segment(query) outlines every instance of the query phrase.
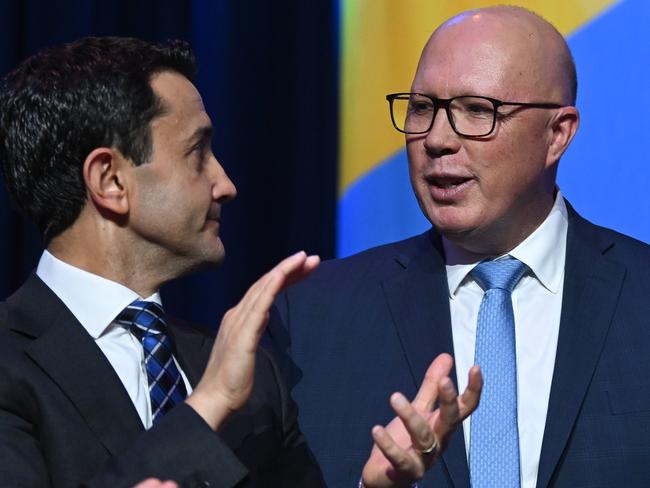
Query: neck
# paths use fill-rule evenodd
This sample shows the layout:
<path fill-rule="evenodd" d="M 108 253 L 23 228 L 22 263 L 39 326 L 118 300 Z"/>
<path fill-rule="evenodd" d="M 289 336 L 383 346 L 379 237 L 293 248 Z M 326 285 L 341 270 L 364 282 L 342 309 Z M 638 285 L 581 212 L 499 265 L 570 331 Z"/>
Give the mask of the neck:
<path fill-rule="evenodd" d="M 90 232 L 76 224 L 52 240 L 48 246 L 48 251 L 59 259 L 71 265 L 110 280 L 121 284 L 137 293 L 142 297 L 147 297 L 158 291 L 161 286 L 174 277 L 163 276 L 160 267 L 154 263 L 155 259 L 151 256 L 138 251 L 137 246 L 127 244 L 129 240 L 124 238 L 123 232 L 108 232 L 96 233 Z M 87 236 L 99 236 L 91 238 Z"/>

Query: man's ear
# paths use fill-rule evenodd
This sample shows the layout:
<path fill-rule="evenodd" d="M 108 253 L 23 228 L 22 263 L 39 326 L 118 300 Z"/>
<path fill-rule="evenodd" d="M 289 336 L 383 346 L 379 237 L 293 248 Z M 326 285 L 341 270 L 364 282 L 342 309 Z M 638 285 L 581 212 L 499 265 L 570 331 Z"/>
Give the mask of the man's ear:
<path fill-rule="evenodd" d="M 576 107 L 569 106 L 559 108 L 551 121 L 551 137 L 547 155 L 546 166 L 551 166 L 557 163 L 571 142 L 578 129 L 579 123 L 579 113 Z"/>
<path fill-rule="evenodd" d="M 128 170 L 132 165 L 131 161 L 127 159 L 118 151 L 112 148 L 101 147 L 95 149 L 89 153 L 83 165 L 83 175 L 89 198 L 100 211 L 107 210 L 118 215 L 126 215 L 129 209 L 127 178 L 130 176 Z"/>

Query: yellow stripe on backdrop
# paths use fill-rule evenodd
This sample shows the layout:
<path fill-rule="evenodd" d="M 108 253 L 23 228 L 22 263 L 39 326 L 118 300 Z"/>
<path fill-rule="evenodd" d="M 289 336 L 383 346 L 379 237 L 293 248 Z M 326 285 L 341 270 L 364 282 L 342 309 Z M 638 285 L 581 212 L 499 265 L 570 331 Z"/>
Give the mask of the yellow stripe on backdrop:
<path fill-rule="evenodd" d="M 343 194 L 350 184 L 403 146 L 403 138 L 390 125 L 385 94 L 409 89 L 421 50 L 434 28 L 447 18 L 464 10 L 506 3 L 523 6 L 537 12 L 551 22 L 566 36 L 602 11 L 618 2 L 614 0 L 537 0 L 506 2 L 467 0 L 341 0 L 342 42 L 341 108 L 339 195 Z"/>

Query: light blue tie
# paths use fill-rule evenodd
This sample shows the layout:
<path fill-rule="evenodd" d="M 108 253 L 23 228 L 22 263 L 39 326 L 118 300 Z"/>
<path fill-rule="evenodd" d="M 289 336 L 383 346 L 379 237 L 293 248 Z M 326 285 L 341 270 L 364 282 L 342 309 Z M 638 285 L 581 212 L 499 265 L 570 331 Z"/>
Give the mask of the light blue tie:
<path fill-rule="evenodd" d="M 470 453 L 470 472 L 472 488 L 520 488 L 519 440 L 517 420 L 517 398 L 515 332 L 511 292 L 528 268 L 524 263 L 509 257 L 504 259 L 480 262 L 470 273 L 485 292 L 479 310 L 476 336 L 475 363 L 480 365 L 484 380 L 484 385 L 479 406 L 471 418 Z"/>

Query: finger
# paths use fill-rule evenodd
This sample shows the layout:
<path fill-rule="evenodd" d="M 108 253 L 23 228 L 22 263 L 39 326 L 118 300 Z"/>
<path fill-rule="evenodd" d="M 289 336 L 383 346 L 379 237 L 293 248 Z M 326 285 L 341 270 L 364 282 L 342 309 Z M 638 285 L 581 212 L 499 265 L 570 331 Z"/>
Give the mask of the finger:
<path fill-rule="evenodd" d="M 298 269 L 303 265 L 307 258 L 305 251 L 300 251 L 284 259 L 278 263 L 275 267 L 270 270 L 270 273 L 279 273 L 284 276 L 287 276 L 297 269 Z"/>
<path fill-rule="evenodd" d="M 284 271 L 274 269 L 271 273 L 269 279 L 259 291 L 253 302 L 251 302 L 251 310 L 257 313 L 266 314 L 269 310 L 277 296 L 286 286 L 288 275 L 284 274 Z"/>
<path fill-rule="evenodd" d="M 235 307 L 231 308 L 224 317 L 224 323 L 227 316 L 228 318 L 228 323 L 232 324 L 237 329 L 242 318 L 244 316 L 249 312 L 256 300 L 262 290 L 272 278 L 271 273 L 267 273 L 251 285 L 242 298 Z M 224 324 L 222 322 L 221 332 Z"/>
<path fill-rule="evenodd" d="M 317 267 L 321 259 L 317 256 L 307 256 L 302 252 L 302 259 L 299 263 L 294 262 L 282 263 L 272 270 L 271 274 L 271 278 L 260 291 L 254 304 L 254 308 L 257 312 L 264 313 L 268 312 L 273 302 L 280 292 L 284 290 L 288 286 L 306 277 Z"/>
<path fill-rule="evenodd" d="M 401 393 L 394 393 L 390 399 L 390 403 L 393 409 L 402 422 L 410 437 L 414 449 L 421 451 L 428 449 L 434 442 L 434 438 L 432 430 L 427 422 L 416 410 Z"/>
<path fill-rule="evenodd" d="M 154 488 L 159 486 L 161 482 L 159 479 L 147 479 L 143 481 L 134 486 L 133 488 Z"/>
<path fill-rule="evenodd" d="M 280 283 L 280 289 L 273 292 L 278 293 L 288 286 L 289 286 L 307 277 L 320 263 L 320 258 L 316 255 L 307 256 L 302 250 L 301 252 L 300 252 L 302 260 L 295 266 L 294 263 L 281 263 L 271 272 L 281 273 L 282 277 Z"/>
<path fill-rule="evenodd" d="M 306 258 L 304 251 L 299 252 L 286 258 L 259 279 L 250 287 L 237 305 L 228 312 L 229 317 L 228 324 L 239 330 L 242 321 L 246 321 L 245 317 L 249 314 L 257 302 L 262 291 L 274 280 L 278 279 L 277 272 L 282 275 L 283 271 L 291 269 L 300 265 Z"/>
<path fill-rule="evenodd" d="M 311 256 L 307 257 L 303 250 L 282 261 L 253 285 L 235 311 L 236 316 L 233 320 L 233 324 L 241 340 L 255 349 L 268 321 L 268 314 L 273 302 L 281 290 L 285 288 L 288 279 L 298 273 L 304 276 L 315 269 L 319 263 L 319 256 Z"/>
<path fill-rule="evenodd" d="M 231 333 L 234 340 L 248 352 L 252 352 L 257 349 L 260 340 L 268 322 L 269 314 L 269 309 L 273 302 L 273 297 L 267 297 L 268 293 L 265 291 L 274 279 L 278 279 L 277 276 L 270 276 L 268 282 L 264 284 L 262 288 L 257 291 L 255 297 L 251 298 L 243 305 L 239 305 L 235 312 L 236 314 L 231 323 Z M 218 332 L 221 334 L 222 330 Z"/>
<path fill-rule="evenodd" d="M 288 275 L 285 285 L 285 287 L 293 284 L 306 278 L 310 274 L 319 266 L 320 262 L 320 257 L 317 255 L 310 255 L 306 257 L 303 266 Z"/>
<path fill-rule="evenodd" d="M 461 420 L 463 420 L 473 412 L 477 407 L 480 401 L 480 397 L 483 384 L 482 376 L 479 365 L 475 365 L 470 370 L 468 376 L 468 386 L 459 399 L 459 415 Z"/>
<path fill-rule="evenodd" d="M 156 478 L 149 478 L 137 484 L 134 488 L 178 488 L 178 484 L 173 481 L 166 481 L 164 482 Z"/>
<path fill-rule="evenodd" d="M 414 478 L 418 470 L 417 461 L 398 445 L 384 428 L 380 426 L 375 426 L 372 430 L 372 436 L 375 444 L 389 462 L 394 470 L 400 474 L 411 473 Z M 423 471 L 423 467 L 420 467 L 419 471 Z"/>
<path fill-rule="evenodd" d="M 266 288 L 273 280 L 281 279 L 294 269 L 300 266 L 306 260 L 306 255 L 304 251 L 299 251 L 281 261 L 252 285 L 244 296 L 240 303 L 242 309 L 248 309 L 256 302 L 262 290 Z"/>
<path fill-rule="evenodd" d="M 441 445 L 446 445 L 448 437 L 460 421 L 458 399 L 456 391 L 452 382 L 449 378 L 443 378 L 439 384 L 439 408 L 438 415 L 434 421 L 434 430 L 436 438 Z"/>
<path fill-rule="evenodd" d="M 439 380 L 444 377 L 448 376 L 453 365 L 453 360 L 449 354 L 443 353 L 436 357 L 427 370 L 421 386 L 412 404 L 420 411 L 432 411 L 437 398 Z"/>

